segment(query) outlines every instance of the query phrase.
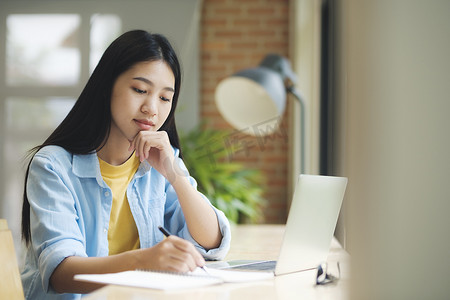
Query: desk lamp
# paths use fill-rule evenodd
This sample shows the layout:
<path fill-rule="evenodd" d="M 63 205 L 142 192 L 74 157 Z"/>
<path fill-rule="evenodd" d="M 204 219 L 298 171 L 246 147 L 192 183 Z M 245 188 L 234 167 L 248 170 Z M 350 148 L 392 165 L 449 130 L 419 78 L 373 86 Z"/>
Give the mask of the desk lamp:
<path fill-rule="evenodd" d="M 305 122 L 304 101 L 300 94 L 295 88 L 293 83 L 296 81 L 296 74 L 292 71 L 289 61 L 285 58 L 276 54 L 268 54 L 256 68 L 244 69 L 221 81 L 218 85 L 215 92 L 215 100 L 219 111 L 226 121 L 234 127 L 244 133 L 255 136 L 263 136 L 272 134 L 278 129 L 279 121 L 285 110 L 287 96 L 287 92 L 292 94 L 299 101 L 301 108 L 300 112 L 301 130 L 301 172 L 304 173 L 304 140 Z"/>

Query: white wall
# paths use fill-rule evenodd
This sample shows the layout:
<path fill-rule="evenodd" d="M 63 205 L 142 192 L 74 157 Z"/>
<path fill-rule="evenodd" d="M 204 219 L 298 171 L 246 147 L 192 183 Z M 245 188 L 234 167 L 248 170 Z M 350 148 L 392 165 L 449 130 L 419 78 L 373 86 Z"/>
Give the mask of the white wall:
<path fill-rule="evenodd" d="M 340 39 L 341 62 L 340 83 L 340 99 L 345 108 L 341 113 L 342 121 L 341 126 L 342 172 L 349 177 L 346 207 L 349 213 L 347 218 L 348 248 L 352 256 L 351 299 L 448 299 L 450 292 L 450 216 L 450 103 L 450 1 L 392 0 L 365 1 L 357 0 L 342 0 L 340 4 L 343 29 Z"/>

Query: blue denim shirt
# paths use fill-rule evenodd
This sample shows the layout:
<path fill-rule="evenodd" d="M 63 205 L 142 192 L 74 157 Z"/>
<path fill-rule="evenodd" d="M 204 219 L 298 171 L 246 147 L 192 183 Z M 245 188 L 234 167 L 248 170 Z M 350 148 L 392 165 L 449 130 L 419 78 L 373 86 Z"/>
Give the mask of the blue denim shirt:
<path fill-rule="evenodd" d="M 108 242 L 107 237 L 112 199 L 111 190 L 102 179 L 97 154 L 74 155 L 58 146 L 48 146 L 41 149 L 34 157 L 30 167 L 27 186 L 27 193 L 30 205 L 30 218 L 32 242 L 28 248 L 24 267 L 21 274 L 26 299 L 78 299 L 82 296 L 78 294 L 56 294 L 49 284 L 49 278 L 60 262 L 69 256 L 98 257 L 108 255 Z M 228 252 L 231 236 L 229 223 L 223 212 L 215 209 L 223 239 L 219 247 L 206 251 L 190 236 L 176 193 L 168 181 L 145 161 L 139 167 L 127 189 L 127 195 L 131 211 L 136 223 L 139 235 L 141 249 L 153 246 L 163 239 L 163 235 L 158 229 L 158 225 L 163 225 L 173 234 L 192 242 L 206 259 L 222 259 Z M 175 171 L 182 171 L 189 176 L 182 160 L 178 156 L 179 151 L 175 149 L 176 160 L 178 164 Z M 190 183 L 196 188 L 196 181 L 190 176 Z M 204 196 L 205 201 L 210 201 Z"/>

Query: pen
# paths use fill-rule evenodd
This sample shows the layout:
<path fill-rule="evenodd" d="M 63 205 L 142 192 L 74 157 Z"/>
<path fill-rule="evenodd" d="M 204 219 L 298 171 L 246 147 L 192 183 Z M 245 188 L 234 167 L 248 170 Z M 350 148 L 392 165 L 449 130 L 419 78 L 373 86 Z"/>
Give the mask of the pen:
<path fill-rule="evenodd" d="M 171 235 L 164 227 L 160 226 L 158 226 L 159 230 L 163 233 L 165 237 L 169 237 Z"/>
<path fill-rule="evenodd" d="M 158 226 L 158 229 L 163 233 L 165 237 L 169 237 L 171 234 L 163 227 L 162 226 Z M 208 271 L 207 271 L 205 266 L 201 266 L 203 267 L 200 267 L 205 273 L 211 276 Z"/>

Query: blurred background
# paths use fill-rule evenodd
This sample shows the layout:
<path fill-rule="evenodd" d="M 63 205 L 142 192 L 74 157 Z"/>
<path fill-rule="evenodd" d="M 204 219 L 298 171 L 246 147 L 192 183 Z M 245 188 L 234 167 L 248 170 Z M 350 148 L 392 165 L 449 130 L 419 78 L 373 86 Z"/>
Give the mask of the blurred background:
<path fill-rule="evenodd" d="M 20 258 L 20 214 L 26 151 L 43 141 L 70 109 L 107 45 L 122 32 L 138 28 L 165 34 L 171 41 L 179 54 L 184 74 L 177 123 L 184 135 L 198 142 L 187 146 L 199 154 L 207 168 L 219 168 L 221 162 L 237 164 L 244 170 L 255 170 L 260 176 L 252 182 L 243 180 L 243 185 L 256 183 L 260 188 L 247 203 L 257 200 L 256 217 L 236 218 L 236 222 L 285 223 L 293 185 L 302 166 L 306 173 L 347 176 L 349 183 L 336 233 L 339 240 L 352 256 L 352 281 L 350 297 L 354 299 L 447 299 L 450 292 L 448 281 L 450 273 L 450 217 L 450 143 L 448 134 L 450 105 L 450 0 L 394 0 L 149 0 L 105 1 L 62 0 L 16 1 L 1 0 L 0 5 L 0 141 L 0 218 L 6 218 L 13 232 Z M 219 81 L 240 70 L 256 66 L 270 52 L 287 57 L 298 77 L 295 83 L 305 99 L 305 163 L 300 167 L 300 134 L 299 105 L 290 95 L 278 130 L 271 137 L 261 138 L 249 136 L 230 126 L 218 112 L 213 96 Z M 221 135 L 198 136 L 211 129 Z M 231 206 L 242 207 L 231 199 Z M 246 215 L 246 208 L 237 212 Z"/>

